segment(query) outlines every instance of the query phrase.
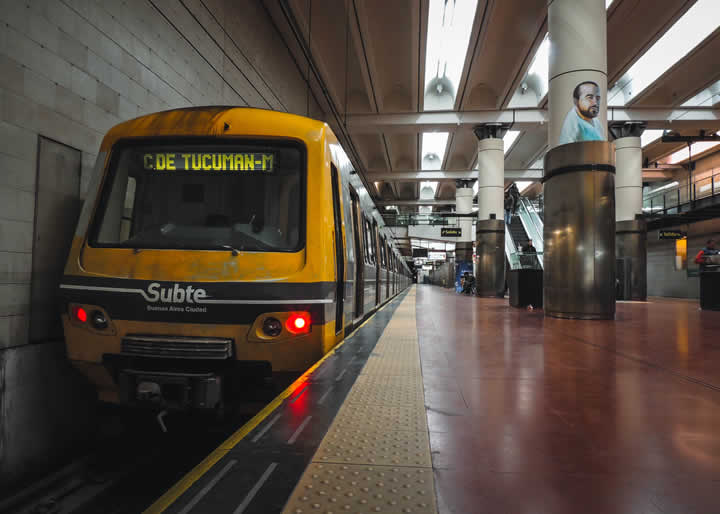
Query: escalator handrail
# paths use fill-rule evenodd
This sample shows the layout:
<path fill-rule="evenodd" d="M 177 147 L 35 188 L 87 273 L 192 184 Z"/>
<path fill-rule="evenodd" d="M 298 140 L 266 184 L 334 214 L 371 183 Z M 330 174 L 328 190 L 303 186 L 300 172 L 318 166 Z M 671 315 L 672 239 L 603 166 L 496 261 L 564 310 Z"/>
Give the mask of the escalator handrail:
<path fill-rule="evenodd" d="M 531 211 L 528 207 L 529 201 L 526 197 L 520 197 L 520 207 L 518 211 L 519 216 L 524 229 L 529 238 L 533 240 L 535 246 L 538 252 L 538 260 L 541 266 L 544 267 L 543 258 L 544 243 L 543 238 L 543 234 L 544 224 L 537 213 L 534 208 Z"/>

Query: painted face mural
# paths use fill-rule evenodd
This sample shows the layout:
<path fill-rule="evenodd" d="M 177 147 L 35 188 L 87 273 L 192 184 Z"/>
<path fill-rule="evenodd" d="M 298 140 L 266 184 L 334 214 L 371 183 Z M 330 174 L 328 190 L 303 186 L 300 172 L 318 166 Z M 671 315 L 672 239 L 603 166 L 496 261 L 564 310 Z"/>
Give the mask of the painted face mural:
<path fill-rule="evenodd" d="M 601 92 L 599 87 L 595 82 L 586 81 L 578 84 L 573 91 L 573 106 L 566 115 L 562 128 L 559 140 L 559 144 L 582 141 L 605 140 L 605 132 L 599 119 L 601 100 Z"/>

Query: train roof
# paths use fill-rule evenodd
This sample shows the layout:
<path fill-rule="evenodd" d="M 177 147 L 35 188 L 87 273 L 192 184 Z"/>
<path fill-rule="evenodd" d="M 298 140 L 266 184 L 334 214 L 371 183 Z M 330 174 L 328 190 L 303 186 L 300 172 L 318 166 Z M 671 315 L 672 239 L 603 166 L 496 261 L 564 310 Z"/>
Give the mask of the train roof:
<path fill-rule="evenodd" d="M 251 130 L 259 135 L 276 135 L 281 132 L 293 137 L 307 137 L 307 132 L 329 130 L 329 126 L 324 122 L 293 114 L 266 109 L 237 106 L 204 106 L 173 109 L 145 115 L 123 122 L 111 128 L 103 140 L 101 150 L 106 151 L 119 139 L 130 137 L 169 136 L 219 136 L 246 135 Z M 258 119 L 263 121 L 262 127 L 258 131 Z"/>

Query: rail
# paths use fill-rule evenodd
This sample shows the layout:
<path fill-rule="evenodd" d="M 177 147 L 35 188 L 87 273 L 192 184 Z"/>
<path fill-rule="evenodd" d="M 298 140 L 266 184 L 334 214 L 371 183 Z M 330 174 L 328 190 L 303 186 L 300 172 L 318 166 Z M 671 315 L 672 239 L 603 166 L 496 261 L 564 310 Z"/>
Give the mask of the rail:
<path fill-rule="evenodd" d="M 696 201 L 720 195 L 720 169 L 714 169 L 709 176 L 705 176 L 701 178 L 694 178 L 690 184 L 680 184 L 676 181 L 658 188 L 643 195 L 643 213 L 647 215 L 670 215 L 688 211 L 688 205 L 691 209 Z"/>

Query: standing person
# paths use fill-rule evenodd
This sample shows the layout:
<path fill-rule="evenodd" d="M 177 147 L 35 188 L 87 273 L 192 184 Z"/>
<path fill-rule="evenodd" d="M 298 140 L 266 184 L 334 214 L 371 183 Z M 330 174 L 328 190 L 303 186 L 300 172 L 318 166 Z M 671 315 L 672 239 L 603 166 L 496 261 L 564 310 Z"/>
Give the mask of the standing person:
<path fill-rule="evenodd" d="M 696 255 L 695 259 L 695 263 L 699 265 L 700 271 L 703 271 L 709 263 L 709 257 L 711 256 L 720 254 L 720 251 L 716 247 L 716 243 L 714 239 L 710 239 L 706 242 L 706 246 Z"/>
<path fill-rule="evenodd" d="M 509 192 L 512 199 L 512 215 L 516 214 L 519 205 L 520 199 L 520 194 L 518 188 L 514 182 L 509 188 Z"/>
<path fill-rule="evenodd" d="M 538 253 L 532 242 L 531 238 L 526 245 L 522 248 L 522 252 L 525 253 L 530 254 L 534 254 Z"/>
<path fill-rule="evenodd" d="M 508 227 L 511 223 L 511 214 L 513 206 L 513 200 L 508 190 L 504 194 L 504 201 L 505 223 Z"/>

